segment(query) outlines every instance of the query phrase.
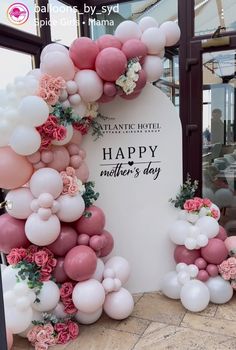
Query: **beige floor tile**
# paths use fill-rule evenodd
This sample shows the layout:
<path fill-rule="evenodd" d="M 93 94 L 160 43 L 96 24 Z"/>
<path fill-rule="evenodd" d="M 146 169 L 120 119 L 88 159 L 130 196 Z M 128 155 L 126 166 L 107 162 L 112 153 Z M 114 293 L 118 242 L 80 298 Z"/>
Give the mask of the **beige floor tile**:
<path fill-rule="evenodd" d="M 221 305 L 219 305 L 215 316 L 217 318 L 230 320 L 234 321 L 235 320 L 236 310 L 236 297 L 235 293 L 233 297 L 228 303 Z"/>
<path fill-rule="evenodd" d="M 225 343 L 232 340 L 230 338 L 222 335 L 217 335 L 185 328 L 160 324 L 162 323 L 153 322 L 147 329 L 141 339 L 137 343 L 133 350 L 191 350 L 212 350 L 229 349 L 225 347 L 221 347 L 220 343 Z"/>
<path fill-rule="evenodd" d="M 12 350 L 24 350 L 22 349 L 26 350 L 33 349 L 33 347 L 31 347 L 29 341 L 24 338 L 18 336 L 14 336 L 14 345 Z"/>
<path fill-rule="evenodd" d="M 218 305 L 210 303 L 205 310 L 201 311 L 202 312 L 195 313 L 195 314 L 203 316 L 211 317 L 215 317 L 215 315 L 217 311 Z M 191 314 L 191 312 L 187 312 Z"/>
<path fill-rule="evenodd" d="M 231 321 L 223 319 L 211 318 L 194 314 L 188 313 L 187 313 L 184 318 L 181 324 L 182 328 L 183 327 L 191 328 L 196 330 L 200 330 L 213 333 L 214 334 L 219 334 L 229 336 L 236 337 L 236 321 Z"/>
<path fill-rule="evenodd" d="M 156 293 L 151 293 L 149 294 L 145 294 L 137 303 L 133 312 L 132 316 L 149 320 L 154 321 L 175 325 L 179 325 L 186 311 L 183 307 L 180 302 L 176 300 L 172 300 L 161 295 Z"/>
<path fill-rule="evenodd" d="M 103 312 L 102 316 L 101 317 L 95 324 L 96 325 L 101 326 L 105 328 L 112 329 L 116 329 L 120 322 L 120 321 L 115 320 L 110 318 Z M 82 327 L 86 327 L 88 326 L 84 326 Z"/>
<path fill-rule="evenodd" d="M 144 294 L 145 293 L 136 293 L 138 294 L 133 294 L 134 303 L 136 304 L 141 298 Z"/>
<path fill-rule="evenodd" d="M 127 319 L 122 321 L 117 325 L 116 330 L 118 330 L 132 333 L 140 335 L 142 335 L 147 328 L 149 326 L 150 322 L 149 320 L 141 319 L 134 317 L 130 317 Z"/>

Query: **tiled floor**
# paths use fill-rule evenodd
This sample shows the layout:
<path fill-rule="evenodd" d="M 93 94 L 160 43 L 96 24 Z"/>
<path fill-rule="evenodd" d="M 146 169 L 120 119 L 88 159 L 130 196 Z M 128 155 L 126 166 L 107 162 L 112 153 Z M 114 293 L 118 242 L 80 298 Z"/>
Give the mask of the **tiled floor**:
<path fill-rule="evenodd" d="M 170 300 L 159 294 L 155 293 L 149 294 L 135 295 L 135 308 L 131 317 L 121 322 L 112 320 L 104 315 L 96 324 L 89 326 L 80 326 L 80 337 L 75 341 L 70 343 L 65 346 L 59 346 L 49 349 L 60 350 L 133 350 L 191 350 L 202 350 L 206 349 L 213 350 L 221 350 L 236 349 L 236 296 L 227 304 L 219 306 L 211 304 L 207 309 L 199 313 L 192 313 L 185 310 L 179 301 Z M 14 350 L 28 350 L 32 349 L 24 339 L 16 337 L 15 342 Z"/>

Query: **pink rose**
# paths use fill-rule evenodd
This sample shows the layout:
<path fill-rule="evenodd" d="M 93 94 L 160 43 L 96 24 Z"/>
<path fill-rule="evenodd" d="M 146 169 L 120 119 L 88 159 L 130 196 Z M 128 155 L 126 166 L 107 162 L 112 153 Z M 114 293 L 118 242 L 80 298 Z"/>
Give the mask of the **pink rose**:
<path fill-rule="evenodd" d="M 48 139 L 45 138 L 41 140 L 41 143 L 40 150 L 44 150 L 48 149 L 48 148 L 51 144 L 51 140 L 47 138 Z"/>
<path fill-rule="evenodd" d="M 70 304 L 69 302 L 66 306 L 65 304 L 64 312 L 69 315 L 73 315 L 79 311 L 77 309 L 74 305 L 72 301 Z"/>
<path fill-rule="evenodd" d="M 54 329 L 57 333 L 64 332 L 68 331 L 67 330 L 67 325 L 65 323 L 59 322 L 55 324 Z"/>
<path fill-rule="evenodd" d="M 231 280 L 231 285 L 234 290 L 236 290 L 236 281 L 234 279 L 232 282 Z"/>
<path fill-rule="evenodd" d="M 28 338 L 29 342 L 34 343 L 36 340 L 37 333 L 35 329 L 35 327 L 33 327 L 27 334 L 27 340 Z"/>
<path fill-rule="evenodd" d="M 35 262 L 37 265 L 37 266 L 41 267 L 46 265 L 48 261 L 48 254 L 44 251 L 40 251 L 36 253 L 35 254 Z"/>
<path fill-rule="evenodd" d="M 45 247 L 41 249 L 43 251 L 47 253 L 49 257 L 49 258 L 53 258 L 54 256 L 55 255 L 51 252 L 52 251 Z"/>
<path fill-rule="evenodd" d="M 79 328 L 78 324 L 72 321 L 68 321 L 68 329 L 71 339 L 76 339 L 78 337 L 79 333 Z"/>
<path fill-rule="evenodd" d="M 229 267 L 233 268 L 236 267 L 236 258 L 234 257 L 230 257 L 230 259 L 229 257 L 227 261 L 229 266 Z"/>
<path fill-rule="evenodd" d="M 35 350 L 47 350 L 49 346 L 45 343 L 37 342 L 35 344 Z"/>
<path fill-rule="evenodd" d="M 64 140 L 67 134 L 67 130 L 64 126 L 60 125 L 62 126 L 58 126 L 55 130 L 54 128 L 53 135 L 54 139 L 55 139 L 59 141 Z"/>
<path fill-rule="evenodd" d="M 211 215 L 214 219 L 218 219 L 218 217 L 219 215 L 217 210 L 215 209 L 211 209 Z"/>
<path fill-rule="evenodd" d="M 68 189 L 68 193 L 71 197 L 72 196 L 76 195 L 79 191 L 79 186 L 76 184 L 72 184 L 74 185 L 70 185 Z"/>
<path fill-rule="evenodd" d="M 47 92 L 45 88 L 40 88 L 37 94 L 38 96 L 45 100 L 47 99 Z"/>
<path fill-rule="evenodd" d="M 52 267 L 52 268 L 56 267 L 57 263 L 57 259 L 53 258 L 49 258 L 48 263 L 47 261 L 48 266 Z"/>
<path fill-rule="evenodd" d="M 184 209 L 190 212 L 197 211 L 198 208 L 194 200 L 192 199 L 188 200 L 184 203 Z"/>
<path fill-rule="evenodd" d="M 60 289 L 60 294 L 61 298 L 67 298 L 71 296 L 73 291 L 73 284 L 70 282 L 67 282 L 63 283 Z"/>
<path fill-rule="evenodd" d="M 70 341 L 70 335 L 68 331 L 64 331 L 66 332 L 59 332 L 57 339 L 57 343 L 60 344 L 65 344 Z"/>
<path fill-rule="evenodd" d="M 204 198 L 203 201 L 203 206 L 207 207 L 211 207 L 212 203 L 208 198 Z"/>
<path fill-rule="evenodd" d="M 67 167 L 66 169 L 66 173 L 68 176 L 75 177 L 76 176 L 75 169 L 72 167 Z"/>
<path fill-rule="evenodd" d="M 10 252 L 7 257 L 7 260 L 10 265 L 16 265 L 26 257 L 26 250 L 22 248 L 13 248 Z"/>
<path fill-rule="evenodd" d="M 47 100 L 46 98 L 47 103 L 53 106 L 54 105 L 58 102 L 59 97 L 58 96 L 55 92 L 51 91 L 47 93 Z"/>
<path fill-rule="evenodd" d="M 225 272 L 221 274 L 223 278 L 223 279 L 228 280 L 232 279 L 231 278 L 231 276 L 230 272 Z"/>
<path fill-rule="evenodd" d="M 219 265 L 218 266 L 219 272 L 222 273 L 228 272 L 230 271 L 230 267 L 228 261 L 226 260 L 224 261 Z"/>
<path fill-rule="evenodd" d="M 49 335 L 48 331 L 47 331 L 43 328 L 42 330 L 38 332 L 36 337 L 36 341 L 40 343 L 46 343 L 49 339 L 50 341 L 51 336 L 51 332 Z"/>
<path fill-rule="evenodd" d="M 230 273 L 230 278 L 232 279 L 236 279 L 236 268 L 234 267 L 235 268 L 231 268 Z"/>

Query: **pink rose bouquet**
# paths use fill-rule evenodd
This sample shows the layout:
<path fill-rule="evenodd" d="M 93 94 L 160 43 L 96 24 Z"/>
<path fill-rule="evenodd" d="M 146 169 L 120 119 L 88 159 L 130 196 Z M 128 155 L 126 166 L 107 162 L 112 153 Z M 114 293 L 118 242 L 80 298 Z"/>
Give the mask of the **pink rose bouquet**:
<path fill-rule="evenodd" d="M 63 78 L 59 77 L 56 78 L 51 76 L 47 74 L 45 74 L 40 78 L 39 83 L 39 89 L 37 95 L 44 99 L 47 103 L 51 105 L 55 105 L 58 102 L 60 94 L 62 89 L 65 88 L 65 81 Z"/>
<path fill-rule="evenodd" d="M 40 133 L 41 139 L 41 145 L 40 150 L 44 150 L 48 148 L 51 144 L 51 142 L 55 140 L 59 141 L 63 140 L 66 136 L 67 130 L 65 126 L 59 124 L 57 117 L 51 114 L 48 118 L 46 122 L 40 126 L 36 128 L 39 133 Z"/>
<path fill-rule="evenodd" d="M 232 288 L 236 290 L 236 257 L 231 257 L 219 264 L 218 267 L 219 273 L 221 274 L 222 278 L 226 280 L 231 282 L 231 284 Z"/>
<path fill-rule="evenodd" d="M 72 295 L 75 283 L 74 284 L 71 282 L 66 282 L 62 284 L 60 288 L 60 297 L 61 301 L 64 306 L 64 312 L 68 314 L 68 315 L 72 315 L 76 313 L 78 311 L 74 304 L 72 300 Z"/>

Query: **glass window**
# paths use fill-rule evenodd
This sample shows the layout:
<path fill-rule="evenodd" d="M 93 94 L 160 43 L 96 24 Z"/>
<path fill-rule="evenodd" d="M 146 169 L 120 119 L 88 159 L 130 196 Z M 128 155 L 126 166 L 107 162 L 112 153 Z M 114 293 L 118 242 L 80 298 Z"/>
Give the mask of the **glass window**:
<path fill-rule="evenodd" d="M 218 27 L 218 26 L 225 27 L 225 30 L 229 31 L 236 30 L 236 23 L 235 18 L 236 8 L 236 4 L 235 0 L 220 0 L 222 1 L 214 0 L 195 0 L 195 35 L 201 35 L 210 34 L 214 32 Z"/>
<path fill-rule="evenodd" d="M 36 25 L 36 13 L 35 9 L 36 4 L 36 0 L 20 0 L 19 3 L 17 1 L 1 0 L 0 23 L 12 27 L 16 29 L 36 35 L 40 35 L 38 29 Z"/>
<path fill-rule="evenodd" d="M 49 0 L 50 17 L 51 27 L 50 25 L 51 31 L 51 35 L 52 41 L 68 46 L 70 46 L 73 40 L 79 36 L 79 19 L 77 10 L 74 7 L 68 6 L 59 1 L 55 0 Z"/>
<path fill-rule="evenodd" d="M 32 68 L 33 62 L 32 57 L 31 55 L 3 48 L 0 48 L 0 77 L 1 75 L 0 84 L 0 89 L 5 88 L 7 84 L 12 82 L 16 76 L 23 76 L 27 74 Z M 7 65 L 8 69 L 5 69 Z"/>

